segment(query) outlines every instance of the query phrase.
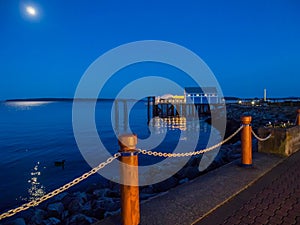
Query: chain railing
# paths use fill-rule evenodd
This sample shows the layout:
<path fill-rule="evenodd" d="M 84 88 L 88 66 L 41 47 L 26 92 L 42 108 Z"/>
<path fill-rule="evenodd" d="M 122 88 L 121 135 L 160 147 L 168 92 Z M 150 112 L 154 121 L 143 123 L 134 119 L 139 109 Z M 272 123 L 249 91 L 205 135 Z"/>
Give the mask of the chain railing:
<path fill-rule="evenodd" d="M 153 156 L 166 157 L 182 157 L 193 156 L 201 154 L 214 150 L 215 148 L 219 147 L 224 144 L 230 140 L 236 135 L 243 129 L 243 125 L 242 125 L 231 135 L 222 141 L 208 148 L 196 151 L 183 153 L 173 153 L 159 152 L 155 151 L 138 149 L 139 152 L 145 155 Z"/>
<path fill-rule="evenodd" d="M 85 173 L 81 176 L 75 179 L 61 187 L 39 198 L 28 203 L 26 203 L 14 209 L 12 209 L 0 215 L 0 220 L 4 219 L 5 218 L 10 217 L 14 215 L 19 212 L 24 211 L 32 207 L 36 206 L 45 201 L 63 192 L 94 174 L 98 172 L 98 171 L 114 161 L 116 159 L 121 156 L 121 153 L 117 153 L 110 157 L 105 161 L 101 163 L 97 166 L 88 172 Z"/>
<path fill-rule="evenodd" d="M 85 173 L 81 176 L 75 179 L 61 187 L 41 197 L 30 202 L 24 204 L 19 207 L 10 210 L 4 213 L 0 214 L 0 220 L 9 217 L 13 216 L 19 212 L 24 211 L 32 207 L 36 206 L 45 201 L 65 191 L 71 187 L 86 179 L 92 175 L 96 173 L 101 169 L 102 169 L 109 164 L 113 162 L 113 161 L 121 156 L 121 153 L 116 153 L 105 161 L 101 163 L 90 171 Z M 213 150 L 219 147 L 229 141 L 241 131 L 245 125 L 241 125 L 235 132 L 222 141 L 210 147 L 196 151 L 183 153 L 172 153 L 160 152 L 148 150 L 137 149 L 138 152 L 145 155 L 153 156 L 166 157 L 164 158 L 171 157 L 184 157 L 193 156 L 205 153 Z M 269 139 L 272 135 L 272 133 L 265 138 L 259 138 L 252 129 L 252 135 L 260 141 L 265 141 Z"/>
<path fill-rule="evenodd" d="M 267 137 L 263 138 L 260 138 L 253 130 L 251 131 L 254 137 L 260 141 L 265 141 L 269 139 L 272 135 L 272 133 L 270 133 Z"/>

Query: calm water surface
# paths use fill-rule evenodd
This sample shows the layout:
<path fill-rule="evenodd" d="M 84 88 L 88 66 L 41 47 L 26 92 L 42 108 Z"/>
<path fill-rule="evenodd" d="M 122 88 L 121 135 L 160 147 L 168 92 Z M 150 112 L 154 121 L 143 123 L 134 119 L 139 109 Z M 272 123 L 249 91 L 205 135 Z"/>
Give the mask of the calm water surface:
<path fill-rule="evenodd" d="M 72 128 L 72 102 L 0 102 L 0 202 L 0 211 L 4 211 L 13 207 L 19 206 L 20 204 L 38 197 L 61 186 L 91 169 L 89 165 L 84 160 L 76 144 Z M 166 133 L 166 137 L 162 144 L 158 146 L 157 150 L 165 151 L 166 149 L 171 152 L 176 145 L 181 132 L 188 132 L 197 129 L 201 129 L 201 136 L 197 148 L 202 148 L 206 146 L 207 140 L 210 132 L 214 130 L 207 124 L 203 122 L 190 123 L 184 119 L 179 121 L 167 121 L 155 120 L 151 124 L 155 132 L 160 133 Z M 112 101 L 102 101 L 97 103 L 95 120 L 97 125 L 98 132 L 104 145 L 110 152 L 114 153 L 118 151 L 118 145 L 116 136 L 111 128 L 117 126 L 111 123 L 111 117 Z M 130 127 L 133 132 L 138 134 L 139 138 L 146 138 L 150 135 L 147 123 L 147 109 L 144 102 L 133 103 L 133 108 L 130 113 Z M 88 182 L 101 182 L 104 180 L 97 174 L 89 178 Z M 123 122 L 122 113 L 120 113 L 119 130 L 121 134 L 125 128 Z M 54 161 L 60 161 L 66 160 L 64 169 L 54 165 Z M 148 159 L 144 159 L 144 164 L 149 164 L 153 163 Z M 181 141 L 189 137 L 187 133 Z M 85 102 L 83 105 L 91 103 Z"/>

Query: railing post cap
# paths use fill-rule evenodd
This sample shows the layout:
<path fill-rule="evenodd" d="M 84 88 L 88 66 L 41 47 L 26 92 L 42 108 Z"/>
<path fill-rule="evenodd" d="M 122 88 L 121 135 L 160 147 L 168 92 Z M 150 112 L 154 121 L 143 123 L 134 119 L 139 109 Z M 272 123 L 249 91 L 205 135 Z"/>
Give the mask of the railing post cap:
<path fill-rule="evenodd" d="M 250 116 L 243 116 L 242 115 L 241 120 L 243 123 L 244 124 L 250 124 L 252 120 L 252 117 Z"/>
<path fill-rule="evenodd" d="M 118 137 L 118 142 L 121 148 L 131 149 L 135 149 L 136 148 L 137 140 L 137 135 L 135 134 L 123 134 Z"/>

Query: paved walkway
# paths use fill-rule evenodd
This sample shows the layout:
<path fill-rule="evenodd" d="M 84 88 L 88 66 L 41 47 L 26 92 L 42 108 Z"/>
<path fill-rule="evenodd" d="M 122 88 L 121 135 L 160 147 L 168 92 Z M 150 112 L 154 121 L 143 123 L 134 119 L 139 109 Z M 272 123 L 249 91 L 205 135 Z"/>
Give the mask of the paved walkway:
<path fill-rule="evenodd" d="M 300 166 L 300 152 L 299 152 L 287 159 L 273 155 L 258 153 L 253 154 L 253 167 L 249 168 L 244 168 L 239 166 L 239 160 L 226 165 L 220 168 L 210 172 L 188 183 L 179 186 L 170 190 L 166 193 L 155 198 L 141 203 L 141 225 L 180 225 L 203 224 L 264 224 L 264 222 L 271 224 L 275 219 L 284 221 L 286 223 L 291 224 L 300 218 L 289 208 L 299 209 L 300 202 L 299 197 L 299 172 L 300 168 L 296 170 L 298 160 Z M 107 225 L 120 224 L 120 217 L 113 217 L 101 221 L 96 225 Z M 254 188 L 262 183 L 271 182 L 269 187 L 260 189 Z M 267 196 L 262 200 L 257 196 Z M 269 178 L 271 173 L 274 178 Z M 279 214 L 285 210 L 285 214 Z"/>
<path fill-rule="evenodd" d="M 200 225 L 209 224 L 228 224 L 232 225 L 237 224 L 281 224 L 285 225 L 300 224 L 300 150 L 298 152 L 292 155 L 277 166 L 247 189 L 239 194 L 222 206 L 211 213 L 203 219 L 194 224 Z"/>

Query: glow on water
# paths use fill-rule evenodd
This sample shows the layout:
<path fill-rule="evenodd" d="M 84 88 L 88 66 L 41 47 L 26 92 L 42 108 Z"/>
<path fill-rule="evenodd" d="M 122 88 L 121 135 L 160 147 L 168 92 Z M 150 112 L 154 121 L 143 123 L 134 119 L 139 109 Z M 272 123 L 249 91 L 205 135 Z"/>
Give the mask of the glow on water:
<path fill-rule="evenodd" d="M 13 101 L 11 102 L 6 102 L 7 105 L 17 107 L 23 108 L 30 107 L 34 107 L 44 105 L 51 103 L 53 102 L 49 101 Z"/>
<path fill-rule="evenodd" d="M 21 196 L 20 199 L 26 201 L 30 201 L 35 200 L 41 197 L 46 194 L 44 185 L 40 183 L 39 178 L 41 175 L 41 171 L 39 167 L 40 167 L 40 162 L 37 162 L 37 163 L 32 170 L 31 174 L 31 178 L 28 181 L 29 184 L 30 182 L 30 186 L 27 191 L 28 191 L 28 197 L 25 197 Z"/>

